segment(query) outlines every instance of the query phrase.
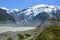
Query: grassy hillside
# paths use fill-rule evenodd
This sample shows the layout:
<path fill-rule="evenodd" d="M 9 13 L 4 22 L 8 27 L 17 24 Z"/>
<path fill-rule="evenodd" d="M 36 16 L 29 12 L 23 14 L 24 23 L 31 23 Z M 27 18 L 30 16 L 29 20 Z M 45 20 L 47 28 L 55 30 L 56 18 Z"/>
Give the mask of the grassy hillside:
<path fill-rule="evenodd" d="M 5 38 L 2 40 L 6 40 L 4 39 L 9 40 L 60 40 L 60 25 L 56 25 L 58 24 L 58 22 L 53 22 L 53 24 L 47 27 L 45 27 L 47 26 L 43 24 L 44 26 L 42 26 L 42 27 L 31 30 L 23 31 L 12 32 L 8 32 L 2 33 L 0 35 L 0 39 Z M 59 24 L 60 24 L 60 23 L 59 23 Z"/>
<path fill-rule="evenodd" d="M 60 27 L 59 27 L 55 25 L 52 25 L 48 28 L 47 28 L 40 34 L 34 39 L 36 40 L 60 40 Z"/>

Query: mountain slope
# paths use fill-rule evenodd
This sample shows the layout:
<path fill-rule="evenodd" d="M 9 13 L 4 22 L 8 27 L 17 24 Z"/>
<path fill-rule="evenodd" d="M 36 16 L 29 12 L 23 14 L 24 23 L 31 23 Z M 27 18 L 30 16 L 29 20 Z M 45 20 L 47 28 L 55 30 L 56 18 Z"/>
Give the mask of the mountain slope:
<path fill-rule="evenodd" d="M 26 21 L 32 21 L 34 17 L 35 18 L 35 17 L 37 18 L 36 16 L 38 16 L 40 14 L 40 16 L 41 16 L 41 14 L 42 14 L 43 18 L 41 17 L 43 19 L 45 17 L 45 15 L 47 15 L 47 17 L 49 17 L 49 19 L 53 19 L 53 18 L 58 20 L 60 20 L 60 18 L 59 18 L 60 16 L 57 16 L 57 15 L 60 15 L 60 8 L 56 6 L 52 6 L 52 5 L 44 5 L 45 4 L 35 5 L 35 6 L 29 7 L 22 10 L 20 11 L 13 11 L 11 15 L 14 15 L 14 18 L 16 16 L 17 18 L 16 19 L 18 19 L 17 21 L 20 21 L 20 22 L 23 21 L 23 22 L 26 22 Z M 40 13 L 42 13 L 40 14 Z M 56 15 L 56 14 L 58 14 Z M 45 12 L 45 13 L 44 13 Z"/>
<path fill-rule="evenodd" d="M 40 5 L 36 5 L 34 6 L 28 7 L 22 10 L 15 9 L 14 11 L 14 9 L 12 10 L 4 8 L 4 10 L 6 10 L 8 14 L 9 14 L 15 18 L 16 22 L 16 23 L 20 25 L 21 24 L 26 26 L 27 24 L 28 26 L 31 25 L 31 27 L 33 23 L 34 26 L 37 26 L 43 22 L 43 21 L 48 20 L 53 20 L 60 21 L 60 6 L 56 6 L 50 5 L 38 4 Z M 2 7 L 2 9 L 3 9 L 3 8 Z M 40 23 L 39 24 L 39 22 L 40 22 Z M 34 23 L 35 23 L 35 24 L 34 25 Z"/>
<path fill-rule="evenodd" d="M 8 21 L 12 21 L 12 23 L 15 22 L 15 19 L 4 10 L 0 8 L 0 23 L 3 22 L 3 23 Z"/>

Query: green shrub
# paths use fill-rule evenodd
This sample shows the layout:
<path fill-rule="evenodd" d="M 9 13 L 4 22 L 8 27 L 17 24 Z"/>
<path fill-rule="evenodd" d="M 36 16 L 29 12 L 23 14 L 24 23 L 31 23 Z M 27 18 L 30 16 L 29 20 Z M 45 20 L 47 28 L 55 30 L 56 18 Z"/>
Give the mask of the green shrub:
<path fill-rule="evenodd" d="M 7 40 L 14 40 L 12 38 L 8 38 Z"/>
<path fill-rule="evenodd" d="M 19 38 L 18 40 L 24 40 L 24 36 L 21 34 L 17 34 Z"/>
<path fill-rule="evenodd" d="M 48 28 L 47 28 L 36 37 L 35 40 L 60 40 L 60 27 L 59 27 L 56 25 L 52 25 Z"/>
<path fill-rule="evenodd" d="M 30 37 L 32 35 L 29 34 L 25 34 L 26 37 Z"/>

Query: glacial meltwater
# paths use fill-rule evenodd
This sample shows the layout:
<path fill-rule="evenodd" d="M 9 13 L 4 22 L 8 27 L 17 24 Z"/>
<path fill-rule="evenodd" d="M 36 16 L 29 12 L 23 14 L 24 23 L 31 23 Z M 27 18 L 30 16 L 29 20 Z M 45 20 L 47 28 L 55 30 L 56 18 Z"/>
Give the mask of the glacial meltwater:
<path fill-rule="evenodd" d="M 12 32 L 20 31 L 24 31 L 28 30 L 35 29 L 35 27 L 17 27 L 7 26 L 3 26 L 1 27 L 0 25 L 0 33 L 6 32 L 9 31 L 14 31 Z"/>

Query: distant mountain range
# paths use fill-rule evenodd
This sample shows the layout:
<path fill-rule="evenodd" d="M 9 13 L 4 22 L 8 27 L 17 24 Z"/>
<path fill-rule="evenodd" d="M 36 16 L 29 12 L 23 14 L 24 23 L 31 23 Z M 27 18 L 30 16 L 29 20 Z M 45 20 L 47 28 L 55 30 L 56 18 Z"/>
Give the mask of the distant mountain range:
<path fill-rule="evenodd" d="M 7 13 L 8 14 L 12 16 L 11 19 L 13 16 L 14 19 L 12 20 L 16 19 L 15 20 L 17 24 L 28 25 L 29 26 L 30 25 L 34 25 L 34 26 L 38 25 L 42 22 L 46 20 L 55 20 L 60 21 L 60 7 L 59 6 L 55 6 L 49 5 L 39 4 L 41 5 L 37 5 L 29 7 L 28 7 L 22 10 L 15 9 L 11 10 L 3 7 L 0 7 L 0 9 L 2 9 L 6 11 Z"/>
<path fill-rule="evenodd" d="M 8 28 L 7 27 L 13 27 L 13 28 L 17 26 L 18 27 L 18 26 L 20 27 L 23 26 L 23 27 L 26 27 L 27 26 L 29 27 L 30 26 L 30 27 L 36 27 L 35 29 L 27 30 L 26 31 L 16 31 L 15 33 L 14 31 L 10 31 L 8 29 L 6 29 L 8 31 L 3 33 L 0 33 L 0 40 L 60 40 L 60 7 L 59 6 L 52 6 L 52 5 L 44 5 L 45 4 L 35 5 L 35 6 L 31 6 L 31 7 L 29 7 L 22 10 L 14 9 L 13 10 L 8 9 L 4 7 L 0 7 L 0 27 L 3 27 L 3 26 L 1 26 L 2 23 L 4 25 L 4 27 Z M 5 26 L 6 24 L 8 25 L 7 27 Z M 5 28 L 2 29 L 5 31 Z M 13 26 L 10 25 L 11 23 Z M 0 31 L 2 31 L 1 29 Z M 4 24 L 5 24 L 5 25 Z M 14 25 L 13 24 L 14 24 Z M 16 25 L 17 24 L 17 25 Z M 10 25 L 10 26 L 9 26 Z M 24 28 L 23 28 L 24 29 Z"/>

